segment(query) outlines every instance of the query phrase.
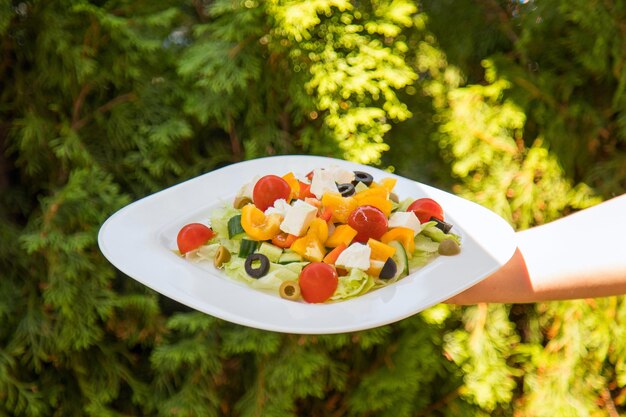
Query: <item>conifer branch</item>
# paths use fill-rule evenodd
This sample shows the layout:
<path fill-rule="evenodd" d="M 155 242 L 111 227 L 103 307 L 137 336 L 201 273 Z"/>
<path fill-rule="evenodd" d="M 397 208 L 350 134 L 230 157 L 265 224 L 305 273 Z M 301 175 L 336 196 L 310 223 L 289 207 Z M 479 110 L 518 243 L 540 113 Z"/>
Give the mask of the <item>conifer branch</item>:
<path fill-rule="evenodd" d="M 136 97 L 135 93 L 128 93 L 119 96 L 113 99 L 96 109 L 96 113 L 103 114 L 111 110 L 115 106 L 125 102 L 134 101 Z M 73 121 L 72 125 L 72 129 L 76 131 L 80 130 L 82 128 L 93 119 L 94 115 L 92 114 L 86 116 L 79 120 Z"/>
<path fill-rule="evenodd" d="M 609 417 L 620 417 L 619 413 L 617 410 L 615 403 L 612 398 L 610 390 L 606 386 L 601 393 L 602 401 L 604 404 L 606 410 Z"/>
<path fill-rule="evenodd" d="M 0 79 L 4 79 L 4 74 L 7 69 L 12 67 L 13 62 L 11 53 L 13 44 L 9 37 L 5 37 L 3 44 L 3 54 L 2 59 L 0 62 Z"/>
<path fill-rule="evenodd" d="M 512 28 L 509 15 L 500 5 L 497 1 L 493 0 L 479 0 L 479 2 L 483 4 L 484 7 L 495 14 L 500 23 L 500 27 L 509 40 L 513 43 L 516 43 L 518 40 L 518 36 Z"/>
<path fill-rule="evenodd" d="M 496 138 L 481 131 L 477 130 L 472 130 L 471 133 L 472 135 L 481 141 L 486 143 L 495 149 L 502 151 L 508 154 L 515 155 L 518 153 L 518 147 L 514 145 L 511 145 L 505 142 L 500 141 Z"/>
<path fill-rule="evenodd" d="M 92 89 L 93 88 L 91 84 L 87 83 L 82 88 L 74 102 L 73 106 L 72 117 L 72 126 L 75 126 L 79 121 L 80 113 L 85 100 L 87 96 Z"/>
<path fill-rule="evenodd" d="M 444 407 L 452 401 L 459 397 L 460 393 L 460 389 L 458 388 L 453 390 L 437 401 L 431 404 L 413 416 L 416 417 L 420 417 L 431 416 L 433 412 Z"/>
<path fill-rule="evenodd" d="M 9 164 L 5 156 L 6 148 L 6 143 L 8 134 L 8 130 L 9 126 L 4 124 L 0 124 L 0 191 L 8 188 L 10 183 L 9 178 Z"/>
<path fill-rule="evenodd" d="M 193 0 L 193 5 L 200 21 L 201 22 L 203 23 L 207 21 L 207 17 L 205 11 L 205 7 L 202 0 Z"/>
<path fill-rule="evenodd" d="M 236 131 L 235 124 L 233 118 L 231 114 L 229 114 L 228 119 L 228 132 L 234 161 L 241 161 L 243 156 L 240 142 Z"/>

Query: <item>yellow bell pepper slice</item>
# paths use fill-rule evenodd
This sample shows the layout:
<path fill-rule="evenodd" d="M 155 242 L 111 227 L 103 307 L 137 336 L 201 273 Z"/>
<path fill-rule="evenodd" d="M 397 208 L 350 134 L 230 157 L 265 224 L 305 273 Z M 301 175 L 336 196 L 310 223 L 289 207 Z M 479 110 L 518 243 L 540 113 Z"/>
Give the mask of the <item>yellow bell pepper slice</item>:
<path fill-rule="evenodd" d="M 384 188 L 390 193 L 392 192 L 397 182 L 397 179 L 389 177 L 385 178 L 383 178 L 380 182 L 380 186 Z"/>
<path fill-rule="evenodd" d="M 377 197 L 383 199 L 387 199 L 389 192 L 386 188 L 381 186 L 371 187 L 358 192 L 353 195 L 354 199 L 358 202 L 362 199 L 366 198 Z"/>
<path fill-rule="evenodd" d="M 306 259 L 313 262 L 322 262 L 326 254 L 326 250 L 324 243 L 328 237 L 328 226 L 324 220 L 320 218 L 315 218 L 311 224 L 305 235 L 295 240 L 290 249 L 299 254 Z"/>
<path fill-rule="evenodd" d="M 335 223 L 347 223 L 349 215 L 358 207 L 357 201 L 352 197 L 342 197 L 340 193 L 325 193 L 322 197 L 321 202 L 323 207 L 331 211 L 331 221 Z"/>
<path fill-rule="evenodd" d="M 241 224 L 244 230 L 249 237 L 255 240 L 261 241 L 266 240 L 270 240 L 280 233 L 280 225 L 282 221 L 282 216 L 278 214 L 271 214 L 266 216 L 263 211 L 262 211 L 252 204 L 248 204 L 242 208 L 241 216 Z"/>
<path fill-rule="evenodd" d="M 316 217 L 311 223 L 307 231 L 307 235 L 314 235 L 323 245 L 327 241 L 329 233 L 328 224 L 322 218 Z"/>
<path fill-rule="evenodd" d="M 400 242 L 404 248 L 407 254 L 408 258 L 411 258 L 415 249 L 414 232 L 411 228 L 397 227 L 391 229 L 384 234 L 383 235 L 380 240 L 384 243 L 388 243 L 395 240 Z"/>
<path fill-rule="evenodd" d="M 329 237 L 325 243 L 326 246 L 333 248 L 340 246 L 342 244 L 349 246 L 354 238 L 358 233 L 356 230 L 347 224 L 342 224 L 337 226 L 333 232 Z"/>
<path fill-rule="evenodd" d="M 286 174 L 281 177 L 287 182 L 291 189 L 290 197 L 290 201 L 298 197 L 300 193 L 300 184 L 298 180 L 293 173 L 294 172 L 290 172 Z"/>
<path fill-rule="evenodd" d="M 390 216 L 393 205 L 391 201 L 388 198 L 389 193 L 385 187 L 376 187 L 374 188 L 369 188 L 355 194 L 354 197 L 358 206 L 364 206 L 366 205 L 373 206 L 379 209 L 384 213 L 386 217 Z"/>

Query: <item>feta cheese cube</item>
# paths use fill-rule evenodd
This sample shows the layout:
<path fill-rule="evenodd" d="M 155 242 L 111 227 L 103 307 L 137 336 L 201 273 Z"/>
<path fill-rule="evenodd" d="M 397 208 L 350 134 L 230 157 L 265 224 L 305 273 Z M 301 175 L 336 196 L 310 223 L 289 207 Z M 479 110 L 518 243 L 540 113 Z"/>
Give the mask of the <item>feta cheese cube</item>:
<path fill-rule="evenodd" d="M 331 166 L 328 170 L 337 184 L 342 184 L 351 183 L 355 178 L 354 172 L 337 166 Z"/>
<path fill-rule="evenodd" d="M 408 228 L 414 230 L 414 236 L 422 231 L 421 224 L 419 220 L 416 215 L 412 212 L 394 212 L 390 217 L 388 221 L 388 228 L 401 227 Z"/>
<path fill-rule="evenodd" d="M 298 236 L 302 236 L 316 217 L 317 213 L 317 209 L 316 207 L 301 200 L 296 200 L 292 206 L 287 210 L 284 218 L 279 228 L 284 232 Z"/>
<path fill-rule="evenodd" d="M 291 209 L 291 205 L 284 199 L 278 199 L 274 202 L 273 206 L 267 208 L 264 213 L 266 216 L 272 214 L 278 214 L 282 216 L 283 218 L 285 217 L 287 212 Z"/>
<path fill-rule="evenodd" d="M 246 184 L 245 184 L 241 187 L 236 195 L 236 197 L 246 197 L 250 199 L 251 201 L 253 198 L 253 193 L 254 187 L 260 178 L 258 175 L 254 177 L 252 181 Z"/>
<path fill-rule="evenodd" d="M 321 199 L 324 193 L 329 192 L 339 192 L 334 178 L 333 172 L 329 170 L 319 169 L 315 169 L 313 173 L 310 190 L 318 199 Z"/>
<path fill-rule="evenodd" d="M 353 268 L 357 268 L 365 271 L 369 269 L 370 265 L 370 261 L 371 249 L 368 245 L 360 243 L 353 243 L 340 254 L 335 263 L 336 266 L 342 267 L 350 269 Z"/>

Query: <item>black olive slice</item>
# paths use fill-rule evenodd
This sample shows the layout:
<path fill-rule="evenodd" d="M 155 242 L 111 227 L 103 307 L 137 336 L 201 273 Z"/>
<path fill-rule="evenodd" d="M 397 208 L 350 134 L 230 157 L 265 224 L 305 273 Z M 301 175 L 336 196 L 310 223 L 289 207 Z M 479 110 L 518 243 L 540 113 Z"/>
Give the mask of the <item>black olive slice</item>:
<path fill-rule="evenodd" d="M 392 278 L 396 275 L 397 271 L 397 267 L 396 263 L 392 258 L 388 258 L 381 270 L 379 276 L 380 279 L 388 279 Z"/>
<path fill-rule="evenodd" d="M 434 225 L 445 233 L 449 233 L 453 225 L 440 220 L 434 217 L 430 217 L 430 221 L 435 221 L 437 225 Z"/>
<path fill-rule="evenodd" d="M 246 259 L 244 264 L 246 273 L 253 278 L 260 278 L 264 276 L 269 270 L 270 263 L 268 258 L 264 255 L 260 253 L 254 253 L 249 255 Z"/>
<path fill-rule="evenodd" d="M 359 183 L 357 182 L 361 182 L 368 186 L 372 185 L 373 179 L 372 175 L 362 171 L 355 171 L 354 170 L 355 178 L 352 182 L 352 184 L 356 186 Z"/>
<path fill-rule="evenodd" d="M 342 197 L 347 197 L 352 196 L 355 192 L 355 188 L 353 184 L 349 183 L 344 183 L 346 184 L 338 184 L 337 187 L 339 192 L 341 193 Z"/>

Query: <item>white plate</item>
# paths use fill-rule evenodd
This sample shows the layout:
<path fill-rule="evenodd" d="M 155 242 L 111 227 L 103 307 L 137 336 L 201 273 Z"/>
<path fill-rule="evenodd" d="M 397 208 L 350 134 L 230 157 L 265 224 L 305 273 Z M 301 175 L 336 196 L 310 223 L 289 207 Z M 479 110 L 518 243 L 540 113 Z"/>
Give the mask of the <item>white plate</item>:
<path fill-rule="evenodd" d="M 446 299 L 477 283 L 509 260 L 515 249 L 514 231 L 502 218 L 481 206 L 432 187 L 373 168 L 335 159 L 309 156 L 277 156 L 237 163 L 203 175 L 157 193 L 129 205 L 111 216 L 103 225 L 99 233 L 99 245 L 106 258 L 122 272 L 171 299 L 208 314 L 238 324 L 271 331 L 305 334 L 327 334 L 356 331 L 380 326 L 406 318 Z M 285 300 L 278 296 L 250 288 L 245 284 L 234 281 L 208 263 L 196 264 L 177 256 L 173 251 L 178 230 L 187 223 L 207 220 L 212 209 L 231 202 L 237 190 L 256 176 L 268 174 L 282 175 L 290 171 L 303 175 L 315 168 L 327 167 L 332 165 L 370 172 L 376 179 L 392 176 L 398 179 L 395 191 L 401 198 L 432 197 L 443 207 L 447 222 L 454 224 L 454 232 L 462 236 L 462 251 L 460 255 L 449 257 L 439 256 L 427 266 L 394 284 L 354 299 L 328 304 L 310 304 Z"/>

